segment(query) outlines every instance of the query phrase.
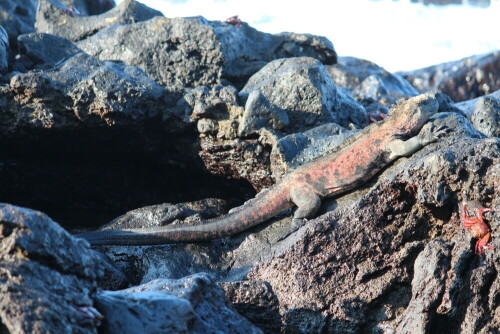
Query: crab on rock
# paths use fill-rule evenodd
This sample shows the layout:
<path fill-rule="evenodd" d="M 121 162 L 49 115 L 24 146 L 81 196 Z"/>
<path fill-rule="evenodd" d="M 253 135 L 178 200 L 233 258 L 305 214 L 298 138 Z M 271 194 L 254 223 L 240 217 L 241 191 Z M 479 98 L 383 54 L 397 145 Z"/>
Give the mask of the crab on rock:
<path fill-rule="evenodd" d="M 483 249 L 493 249 L 494 247 L 487 245 L 491 235 L 491 231 L 487 224 L 486 224 L 484 220 L 483 213 L 492 211 L 492 208 L 478 208 L 475 210 L 477 218 L 469 217 L 467 215 L 467 205 L 463 205 L 463 225 L 465 229 L 469 229 L 473 238 L 480 239 L 476 242 L 475 249 L 475 253 L 480 255 L 483 251 Z"/>

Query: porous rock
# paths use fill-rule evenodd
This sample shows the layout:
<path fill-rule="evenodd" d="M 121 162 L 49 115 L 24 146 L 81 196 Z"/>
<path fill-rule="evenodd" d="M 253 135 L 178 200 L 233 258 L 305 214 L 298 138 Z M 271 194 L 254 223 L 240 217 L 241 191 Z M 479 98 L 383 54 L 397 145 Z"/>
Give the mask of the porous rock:
<path fill-rule="evenodd" d="M 269 163 L 269 150 L 262 141 L 255 139 L 242 140 L 238 136 L 237 132 L 241 116 L 244 110 L 240 103 L 237 90 L 234 86 L 229 85 L 225 86 L 217 85 L 210 88 L 204 86 L 186 90 L 182 98 L 178 100 L 173 112 L 186 122 L 196 122 L 197 128 L 200 135 L 200 156 L 206 169 L 214 174 L 221 175 L 235 179 L 244 179 L 251 183 L 254 188 L 259 190 L 272 184 Z"/>
<path fill-rule="evenodd" d="M 244 24 L 240 27 L 235 27 L 225 22 L 209 21 L 202 17 L 180 18 L 157 18 L 144 22 L 108 28 L 78 43 L 83 50 L 104 60 L 115 60 L 140 67 L 151 77 L 164 86 L 179 85 L 185 87 L 194 87 L 202 85 L 212 85 L 224 83 L 222 79 L 227 79 L 239 88 L 254 73 L 270 61 L 277 58 L 306 55 L 314 57 L 331 64 L 336 62 L 336 54 L 331 43 L 327 39 L 311 35 L 287 34 L 272 35 L 260 32 Z"/>
<path fill-rule="evenodd" d="M 239 94 L 246 99 L 245 111 L 238 129 L 238 134 L 243 137 L 256 133 L 262 128 L 267 128 L 285 133 L 301 132 L 322 124 L 334 122 L 347 127 L 351 122 L 360 127 L 365 124 L 365 110 L 340 88 L 335 85 L 320 61 L 309 57 L 279 59 L 271 62 L 250 78 Z M 258 91 L 260 95 L 251 95 L 253 91 Z"/>
<path fill-rule="evenodd" d="M 456 103 L 454 105 L 455 107 L 460 109 L 461 110 L 466 114 L 469 119 L 471 119 L 472 115 L 474 112 L 476 106 L 480 98 L 478 98 L 480 97 L 473 99 Z M 500 90 L 498 90 L 490 94 L 483 96 L 486 98 L 491 98 L 500 99 Z"/>
<path fill-rule="evenodd" d="M 96 296 L 96 305 L 104 315 L 103 329 L 108 333 L 157 333 L 161 332 L 176 333 L 263 333 L 237 313 L 225 299 L 222 290 L 208 274 L 197 274 L 179 280 L 161 279 L 154 280 L 142 285 L 119 291 L 104 291 Z"/>
<path fill-rule="evenodd" d="M 73 128 L 84 125 L 103 126 L 115 124 L 121 124 L 162 117 L 162 110 L 161 106 L 164 90 L 137 68 L 101 61 L 82 52 L 66 60 L 57 67 L 41 72 L 31 72 L 15 75 L 11 80 L 9 86 L 0 88 L 2 92 L 2 103 L 5 107 L 0 126 L 3 135 L 16 133 L 24 128 Z M 25 99 L 19 99 L 18 96 L 25 96 Z"/>
<path fill-rule="evenodd" d="M 222 52 L 214 31 L 208 26 L 208 22 L 201 17 L 189 18 L 172 18 L 156 17 L 146 21 L 133 24 L 114 26 L 103 30 L 77 44 L 82 50 L 103 60 L 112 60 L 139 67 L 160 84 L 168 86 L 192 87 L 202 85 L 213 85 L 220 82 L 222 66 L 224 61 Z"/>
<path fill-rule="evenodd" d="M 75 42 L 86 38 L 93 35 L 103 29 L 111 26 L 128 24 L 147 20 L 156 16 L 163 16 L 162 13 L 133 0 L 125 0 L 118 6 L 100 15 L 84 16 L 76 16 L 70 12 L 70 8 L 66 5 L 56 0 L 40 0 L 37 10 L 35 27 L 37 32 L 50 34 L 65 38 Z"/>
<path fill-rule="evenodd" d="M 337 64 L 333 65 L 325 66 L 327 71 L 332 78 L 335 84 L 348 90 L 356 100 L 362 101 L 366 104 L 375 101 L 384 105 L 389 106 L 401 98 L 406 98 L 418 95 L 418 93 L 412 85 L 400 75 L 391 73 L 376 64 L 366 60 L 353 57 L 339 57 Z"/>
<path fill-rule="evenodd" d="M 225 282 L 219 283 L 224 290 L 226 296 L 230 301 L 235 309 L 249 320 L 255 325 L 266 333 L 276 333 L 280 331 L 281 325 L 281 317 L 279 313 L 279 301 L 268 283 L 263 281 L 239 281 Z"/>
<path fill-rule="evenodd" d="M 56 64 L 69 58 L 82 51 L 74 44 L 68 40 L 54 35 L 42 33 L 31 33 L 29 34 L 25 34 L 18 37 L 18 42 L 19 54 L 28 57 L 31 62 L 40 65 L 44 66 L 40 68 L 48 68 L 52 67 Z"/>
<path fill-rule="evenodd" d="M 23 34 L 30 33 L 35 31 L 34 27 L 36 10 L 36 2 L 32 0 L 5 0 L 0 3 L 0 24 L 7 31 L 10 45 L 13 49 L 17 44 L 17 36 Z"/>
<path fill-rule="evenodd" d="M 459 60 L 436 65 L 417 70 L 399 73 L 405 78 L 421 93 L 438 90 L 448 95 L 456 102 L 470 100 L 493 92 L 500 89 L 500 51 L 496 51 L 485 55 L 477 55 Z"/>
<path fill-rule="evenodd" d="M 97 282 L 105 277 L 108 265 L 102 262 L 101 255 L 91 249 L 86 241 L 73 238 L 62 228 L 43 213 L 6 204 L 0 204 L 0 324 L 9 333 L 57 333 L 70 332 L 79 333 L 97 333 L 97 327 L 101 318 L 98 312 L 94 309 L 91 295 L 98 287 Z"/>
<path fill-rule="evenodd" d="M 486 135 L 492 137 L 500 137 L 500 100 L 493 97 L 480 97 L 477 103 L 473 114 L 471 120 L 474 125 L 476 129 L 480 131 Z"/>
<path fill-rule="evenodd" d="M 411 300 L 402 315 L 396 331 L 399 333 L 428 333 L 432 323 L 434 312 L 428 312 L 428 310 L 436 309 L 443 296 L 445 286 L 443 283 L 446 279 L 447 273 L 450 268 L 450 245 L 438 239 L 433 239 L 427 244 L 422 252 L 417 257 L 414 263 L 414 273 L 412 283 L 411 281 L 412 293 Z"/>
<path fill-rule="evenodd" d="M 240 27 L 235 27 L 225 23 L 214 21 L 208 21 L 220 41 L 224 56 L 225 63 L 222 76 L 227 79 L 238 87 L 243 87 L 249 77 L 258 71 L 267 63 L 272 60 L 280 58 L 297 57 L 301 57 L 306 56 L 315 58 L 319 60 L 324 64 L 335 64 L 337 61 L 337 56 L 332 43 L 325 37 L 308 34 L 301 34 L 285 32 L 278 34 L 270 34 L 261 32 L 251 27 L 244 21 Z"/>

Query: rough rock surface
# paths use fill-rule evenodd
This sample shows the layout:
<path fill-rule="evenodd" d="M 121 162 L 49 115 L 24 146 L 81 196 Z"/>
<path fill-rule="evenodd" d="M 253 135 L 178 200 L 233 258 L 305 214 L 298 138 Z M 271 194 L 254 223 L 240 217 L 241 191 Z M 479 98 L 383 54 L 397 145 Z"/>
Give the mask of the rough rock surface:
<path fill-rule="evenodd" d="M 418 95 L 418 91 L 407 81 L 399 75 L 390 73 L 381 67 L 369 61 L 352 57 L 339 57 L 337 64 L 333 65 L 325 66 L 335 84 L 349 90 L 355 99 L 361 101 L 365 104 L 376 101 L 384 105 L 389 106 L 401 98 L 406 98 Z"/>
<path fill-rule="evenodd" d="M 1 104 L 7 107 L 2 116 L 0 128 L 3 135 L 17 132 L 24 128 L 74 128 L 84 124 L 98 124 L 102 126 L 158 118 L 162 117 L 162 98 L 164 90 L 137 68 L 101 61 L 84 53 L 79 53 L 64 62 L 58 67 L 42 72 L 31 72 L 17 75 L 12 78 L 8 87 L 1 87 L 2 93 Z M 26 100 L 16 101 L 18 95 L 26 96 Z"/>
<path fill-rule="evenodd" d="M 405 78 L 421 93 L 438 90 L 448 95 L 456 102 L 468 100 L 481 96 L 489 94 L 500 89 L 500 50 L 486 55 L 479 55 L 466 58 L 461 60 L 444 63 L 413 71 L 403 72 L 399 73 Z"/>
<path fill-rule="evenodd" d="M 477 129 L 486 135 L 492 137 L 500 137 L 500 100 L 492 97 L 483 97 L 479 98 L 475 108 L 474 113 L 471 118 L 471 120 L 475 127 Z"/>
<path fill-rule="evenodd" d="M 11 46 L 14 47 L 17 45 L 17 36 L 23 34 L 33 32 L 35 31 L 34 27 L 36 8 L 36 2 L 32 0 L 5 0 L 0 3 L 0 25 L 4 27 L 8 34 L 9 41 Z"/>
<path fill-rule="evenodd" d="M 455 102 L 455 106 L 464 112 L 467 116 L 470 119 L 480 98 L 476 98 L 474 99 L 473 99 L 456 103 Z M 500 99 L 500 90 L 498 90 L 490 94 L 483 96 L 486 98 L 491 98 Z"/>
<path fill-rule="evenodd" d="M 119 291 L 104 291 L 96 296 L 96 305 L 103 314 L 104 318 L 102 329 L 107 333 L 201 333 L 262 333 L 261 331 L 236 312 L 225 299 L 224 294 L 211 277 L 205 274 L 198 274 L 178 280 L 160 279 L 151 281 L 142 285 Z"/>
<path fill-rule="evenodd" d="M 37 32 L 42 33 L 47 33 L 68 39 L 72 41 L 78 41 L 93 35 L 103 29 L 112 26 L 128 24 L 147 20 L 157 16 L 163 16 L 162 13 L 133 0 L 125 0 L 118 6 L 100 15 L 86 16 L 76 16 L 68 13 L 68 6 L 52 0 L 39 0 L 39 5 L 37 10 L 35 27 Z"/>
<path fill-rule="evenodd" d="M 255 133 L 262 128 L 267 128 L 285 133 L 301 132 L 322 124 L 334 122 L 347 127 L 351 122 L 360 127 L 366 123 L 364 109 L 340 88 L 335 85 L 322 64 L 318 60 L 308 57 L 278 59 L 271 62 L 250 78 L 239 94 L 246 99 L 245 111 L 241 120 L 238 131 L 240 136 L 247 136 Z M 256 91 L 260 92 L 257 96 L 254 92 Z"/>
<path fill-rule="evenodd" d="M 225 282 L 221 284 L 226 296 L 231 302 L 237 311 L 266 333 L 279 333 L 281 326 L 281 317 L 279 313 L 279 301 L 268 283 L 263 281 L 250 281 L 241 281 Z"/>
<path fill-rule="evenodd" d="M 68 40 L 54 35 L 42 33 L 31 33 L 29 34 L 25 34 L 18 37 L 18 42 L 19 54 L 27 57 L 34 65 L 42 65 L 41 68 L 50 68 L 62 61 L 82 51 Z"/>
<path fill-rule="evenodd" d="M 78 43 L 82 50 L 103 60 L 115 60 L 140 67 L 152 78 L 162 85 L 180 85 L 184 87 L 191 87 L 223 83 L 221 79 L 226 79 L 237 85 L 242 83 L 269 61 L 280 57 L 309 55 L 331 64 L 336 63 L 336 54 L 331 43 L 326 39 L 309 35 L 289 34 L 272 35 L 260 32 L 245 25 L 238 28 L 223 22 L 209 21 L 202 17 L 180 18 L 167 18 L 157 17 L 147 21 L 128 25 L 110 27 Z"/>
<path fill-rule="evenodd" d="M 197 129 L 200 135 L 200 150 L 199 155 L 203 161 L 205 168 L 213 174 L 226 176 L 235 179 L 244 179 L 251 183 L 254 188 L 259 190 L 272 184 L 269 161 L 269 149 L 265 148 L 266 144 L 265 140 L 253 139 L 242 140 L 237 136 L 238 128 L 244 109 L 241 105 L 236 87 L 217 85 L 211 88 L 205 87 L 199 87 L 189 90 L 178 100 L 173 112 L 180 118 L 188 122 L 196 122 Z"/>
<path fill-rule="evenodd" d="M 6 204 L 0 204 L 0 321 L 2 332 L 11 333 L 97 333 L 96 327 L 100 320 L 98 313 L 94 313 L 91 295 L 97 288 L 97 281 L 104 279 L 106 267 L 102 262 L 102 256 L 91 249 L 87 242 L 72 237 L 63 229 L 43 213 Z"/>

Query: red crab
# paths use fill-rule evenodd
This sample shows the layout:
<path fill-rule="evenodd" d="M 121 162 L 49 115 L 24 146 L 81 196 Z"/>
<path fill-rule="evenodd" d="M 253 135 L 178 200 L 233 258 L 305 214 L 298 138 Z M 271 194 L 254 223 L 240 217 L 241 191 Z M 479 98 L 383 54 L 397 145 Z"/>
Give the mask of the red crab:
<path fill-rule="evenodd" d="M 477 208 L 475 211 L 477 218 L 469 217 L 467 215 L 467 205 L 463 205 L 463 225 L 465 229 L 469 229 L 473 238 L 480 239 L 476 242 L 475 249 L 475 253 L 480 255 L 483 251 L 483 249 L 494 249 L 494 247 L 487 245 L 491 235 L 491 231 L 489 227 L 484 220 L 483 213 L 492 211 L 492 208 Z"/>
<path fill-rule="evenodd" d="M 239 15 L 236 15 L 231 17 L 227 19 L 226 18 L 226 23 L 228 23 L 233 26 L 236 27 L 241 27 L 242 25 L 242 20 L 237 16 Z"/>

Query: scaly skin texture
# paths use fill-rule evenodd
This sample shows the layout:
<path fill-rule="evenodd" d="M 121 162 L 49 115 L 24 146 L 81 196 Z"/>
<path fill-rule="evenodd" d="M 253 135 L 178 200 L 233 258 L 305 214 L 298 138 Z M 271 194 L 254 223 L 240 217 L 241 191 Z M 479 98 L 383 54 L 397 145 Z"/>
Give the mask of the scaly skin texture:
<path fill-rule="evenodd" d="M 325 156 L 312 161 L 298 168 L 284 177 L 280 182 L 226 215 L 195 226 L 163 227 L 123 230 L 105 230 L 80 234 L 78 237 L 86 239 L 92 244 L 145 245 L 210 240 L 239 233 L 263 222 L 294 205 L 298 207 L 293 216 L 293 231 L 300 227 L 305 218 L 313 216 L 321 205 L 321 198 L 334 196 L 351 190 L 365 183 L 398 157 L 410 155 L 424 146 L 435 141 L 447 129 L 435 129 L 431 124 L 423 125 L 438 111 L 438 102 L 431 94 L 425 94 L 411 98 L 392 108 L 387 119 L 382 122 L 371 124 L 352 138 L 340 149 Z"/>

